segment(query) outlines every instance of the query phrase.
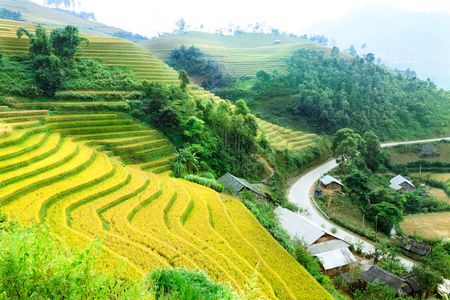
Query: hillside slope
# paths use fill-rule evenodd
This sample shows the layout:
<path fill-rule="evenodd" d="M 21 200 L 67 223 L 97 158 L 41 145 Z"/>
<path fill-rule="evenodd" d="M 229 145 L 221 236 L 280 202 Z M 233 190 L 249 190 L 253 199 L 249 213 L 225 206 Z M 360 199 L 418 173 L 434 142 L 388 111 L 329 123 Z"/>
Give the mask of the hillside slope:
<path fill-rule="evenodd" d="M 138 80 L 154 80 L 166 83 L 178 83 L 178 73 L 174 70 L 165 64 L 149 52 L 139 47 L 135 44 L 127 40 L 119 38 L 86 34 L 81 34 L 90 40 L 90 46 L 83 45 L 84 50 L 77 53 L 77 57 L 82 58 L 93 58 L 100 59 L 104 65 L 119 67 L 125 67 L 133 72 Z M 29 45 L 29 40 L 27 37 L 17 38 L 16 32 L 19 27 L 23 27 L 34 33 L 35 25 L 26 23 L 0 19 L 0 44 L 2 45 L 4 54 L 24 54 L 28 53 Z"/>
<path fill-rule="evenodd" d="M 1 120 L 10 130 L 0 137 L 0 157 L 1 189 L 0 204 L 2 211 L 26 224 L 40 221 L 49 224 L 53 232 L 66 239 L 72 247 L 84 246 L 95 237 L 102 238 L 105 251 L 100 263 L 101 268 L 110 271 L 114 271 L 116 258 L 126 258 L 127 274 L 141 274 L 158 267 L 185 267 L 204 269 L 216 280 L 230 283 L 235 289 L 241 289 L 259 262 L 260 281 L 263 294 L 272 299 L 324 299 L 331 298 L 319 285 L 264 229 L 238 200 L 222 201 L 219 194 L 207 188 L 188 182 L 153 173 L 149 173 L 119 163 L 102 152 L 103 141 L 98 139 L 100 134 L 108 134 L 108 140 L 126 143 L 123 132 L 128 132 L 129 137 L 150 130 L 133 123 L 130 119 L 116 115 L 85 115 L 81 114 L 45 117 L 48 111 L 16 111 L 3 107 L 0 112 Z M 127 144 L 121 147 L 132 147 L 145 152 L 145 141 L 139 145 Z M 164 143 L 164 139 L 153 138 L 153 143 Z"/>
<path fill-rule="evenodd" d="M 224 63 L 228 71 L 237 76 L 243 75 L 254 76 L 258 70 L 263 69 L 270 73 L 277 69 L 280 72 L 286 72 L 287 68 L 286 64 L 291 55 L 297 50 L 303 48 L 319 50 L 323 50 L 328 54 L 332 49 L 304 39 L 270 34 L 245 34 L 230 36 L 220 36 L 215 34 L 200 32 L 188 32 L 155 38 L 145 41 L 139 43 L 140 46 L 148 50 L 157 56 L 160 60 L 165 60 L 171 51 L 183 45 L 187 47 L 193 45 L 206 53 L 209 59 L 217 60 Z"/>
<path fill-rule="evenodd" d="M 87 20 L 80 18 L 61 12 L 39 5 L 28 0 L 1 0 L 0 6 L 12 11 L 20 11 L 23 19 L 30 23 L 40 23 L 46 26 L 56 27 L 69 24 L 79 27 L 80 32 L 94 34 L 104 36 L 112 36 L 113 33 L 121 31 L 119 28 L 113 27 L 97 22 Z"/>

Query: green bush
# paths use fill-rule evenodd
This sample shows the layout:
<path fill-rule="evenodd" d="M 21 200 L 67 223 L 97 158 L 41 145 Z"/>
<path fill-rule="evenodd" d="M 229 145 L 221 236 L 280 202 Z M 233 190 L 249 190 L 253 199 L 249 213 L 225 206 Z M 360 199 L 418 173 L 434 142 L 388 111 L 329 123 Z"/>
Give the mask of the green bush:
<path fill-rule="evenodd" d="M 217 191 L 218 192 L 222 192 L 224 189 L 223 185 L 214 179 L 207 178 L 198 176 L 197 175 L 189 174 L 190 175 L 183 176 L 183 179 L 211 188 Z"/>
<path fill-rule="evenodd" d="M 0 284 L 0 293 L 11 299 L 109 299 L 116 298 L 139 299 L 143 298 L 143 289 L 137 282 L 98 272 L 93 269 L 101 248 L 97 240 L 91 243 L 87 249 L 73 253 L 66 250 L 47 229 L 40 227 L 29 227 L 6 232 L 1 232 L 0 237 Z"/>
<path fill-rule="evenodd" d="M 159 268 L 150 272 L 146 279 L 150 286 L 149 290 L 155 293 L 156 299 L 181 299 L 185 300 L 204 299 L 237 299 L 230 286 L 220 283 L 215 283 L 202 271 L 190 271 L 185 268 L 167 269 L 163 269 Z"/>

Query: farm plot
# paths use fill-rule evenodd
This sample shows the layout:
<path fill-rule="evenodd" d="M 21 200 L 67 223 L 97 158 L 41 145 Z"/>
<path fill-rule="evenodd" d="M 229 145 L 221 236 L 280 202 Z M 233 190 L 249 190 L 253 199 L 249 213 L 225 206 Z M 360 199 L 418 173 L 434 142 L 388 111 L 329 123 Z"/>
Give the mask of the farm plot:
<path fill-rule="evenodd" d="M 407 234 L 417 234 L 427 238 L 440 237 L 446 238 L 446 239 L 450 238 L 450 213 L 447 212 L 443 213 L 436 213 L 411 216 L 406 217 L 404 221 L 401 224 L 402 228 L 404 229 Z"/>
<path fill-rule="evenodd" d="M 230 210 L 215 191 L 190 182 L 140 170 L 140 168 L 156 170 L 173 159 L 173 153 L 155 160 L 140 163 L 133 168 L 118 164 L 100 151 L 104 147 L 117 147 L 127 153 L 135 149 L 146 152 L 149 140 L 159 141 L 162 136 L 152 129 L 138 124 L 135 130 L 117 131 L 117 122 L 106 123 L 112 120 L 128 124 L 131 119 L 124 116 L 112 114 L 80 114 L 47 117 L 48 126 L 39 131 L 33 128 L 16 130 L 9 136 L 0 138 L 5 147 L 0 148 L 0 157 L 5 157 L 0 163 L 1 182 L 0 206 L 2 210 L 24 223 L 41 222 L 48 224 L 55 234 L 65 239 L 70 247 L 84 247 L 94 238 L 101 238 L 104 251 L 99 260 L 98 268 L 113 271 L 118 268 L 118 261 L 124 258 L 122 272 L 128 276 L 143 276 L 148 270 L 160 267 L 183 267 L 204 269 L 213 279 L 229 283 L 237 289 L 241 290 L 259 262 L 261 293 L 269 299 L 327 299 L 327 295 L 317 282 L 306 282 L 316 291 L 311 294 L 300 294 L 292 276 L 308 277 L 307 272 L 294 260 L 288 262 L 281 247 L 273 247 L 277 244 L 266 231 L 263 238 L 254 238 L 255 232 L 261 235 L 264 231 L 254 218 L 246 221 L 247 230 L 238 227 L 232 211 L 242 215 L 251 214 L 241 205 Z M 294 276 L 284 274 L 283 263 L 296 264 Z M 72 135 L 63 137 L 57 132 L 69 128 Z M 110 127 L 108 131 L 99 133 L 90 127 Z M 277 264 L 278 257 L 282 258 L 281 264 Z"/>

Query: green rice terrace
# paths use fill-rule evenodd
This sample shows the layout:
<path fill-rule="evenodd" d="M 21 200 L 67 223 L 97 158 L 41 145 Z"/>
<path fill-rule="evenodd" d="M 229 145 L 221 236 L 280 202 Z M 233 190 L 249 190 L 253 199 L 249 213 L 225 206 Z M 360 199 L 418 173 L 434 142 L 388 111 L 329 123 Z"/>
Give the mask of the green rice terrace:
<path fill-rule="evenodd" d="M 328 55 L 332 49 L 304 39 L 279 35 L 267 34 L 246 34 L 230 36 L 222 36 L 215 34 L 200 32 L 187 32 L 156 38 L 138 43 L 140 46 L 148 50 L 162 60 L 167 59 L 171 51 L 184 45 L 188 48 L 193 45 L 206 53 L 208 59 L 218 60 L 224 63 L 227 68 L 227 71 L 236 76 L 246 75 L 251 76 L 256 75 L 257 71 L 263 69 L 267 72 L 271 73 L 275 70 L 282 72 L 286 72 L 286 63 L 296 50 L 303 48 L 318 50 L 324 50 Z"/>
<path fill-rule="evenodd" d="M 258 277 L 262 295 L 269 299 L 328 299 L 332 298 L 320 285 L 259 223 L 249 210 L 239 201 L 197 184 L 168 176 L 171 172 L 170 163 L 175 157 L 175 148 L 165 136 L 150 126 L 140 123 L 126 114 L 128 103 L 117 97 L 125 91 L 62 91 L 50 102 L 40 102 L 23 98 L 3 97 L 0 112 L 0 210 L 25 225 L 41 222 L 48 225 L 51 231 L 75 249 L 86 247 L 94 238 L 101 238 L 103 250 L 97 264 L 97 269 L 124 274 L 130 277 L 141 277 L 150 270 L 160 267 L 184 267 L 203 270 L 216 281 L 227 282 L 237 290 L 242 290 L 258 265 Z M 101 58 L 104 64 L 129 68 L 139 80 L 154 80 L 170 84 L 178 82 L 178 74 L 145 50 L 123 39 L 93 36 L 88 36 L 91 44 L 84 52 L 84 57 Z M 33 30 L 33 25 L 1 20 L 0 25 L 0 42 L 3 47 L 3 54 L 26 53 L 29 47 L 27 39 L 18 40 L 14 33 L 20 25 Z M 268 136 L 277 131 L 282 131 L 296 140 L 270 138 L 274 143 L 291 148 L 304 146 L 299 138 L 302 134 L 261 122 Z M 190 86 L 191 95 L 202 98 L 213 98 L 216 102 L 224 101 L 196 86 Z M 110 97 L 99 100 L 84 100 L 79 96 L 85 93 L 109 93 Z M 74 93 L 73 100 L 67 100 L 64 93 Z"/>

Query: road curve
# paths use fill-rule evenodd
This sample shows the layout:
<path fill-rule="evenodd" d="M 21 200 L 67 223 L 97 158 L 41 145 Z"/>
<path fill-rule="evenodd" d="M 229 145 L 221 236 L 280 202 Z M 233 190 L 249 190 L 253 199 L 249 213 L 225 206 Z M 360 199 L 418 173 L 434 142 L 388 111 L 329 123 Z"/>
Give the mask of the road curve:
<path fill-rule="evenodd" d="M 328 221 L 328 219 L 318 212 L 315 206 L 310 199 L 309 195 L 309 191 L 317 180 L 325 173 L 331 170 L 337 166 L 335 159 L 314 169 L 306 174 L 293 184 L 289 191 L 288 196 L 289 201 L 298 205 L 298 206 L 308 210 L 309 214 L 308 218 L 318 225 L 329 230 L 333 227 L 339 228 L 338 226 Z M 345 240 L 351 243 L 359 242 L 360 238 L 351 233 L 340 228 L 336 235 Z M 446 138 L 422 140 L 405 142 L 381 144 L 381 147 L 396 146 L 394 145 L 406 144 L 423 143 L 437 141 L 444 139 L 450 140 L 450 136 Z M 372 252 L 374 248 L 372 244 L 364 241 L 363 248 L 363 252 Z M 411 266 L 411 262 L 406 260 L 402 261 L 409 266 Z"/>

